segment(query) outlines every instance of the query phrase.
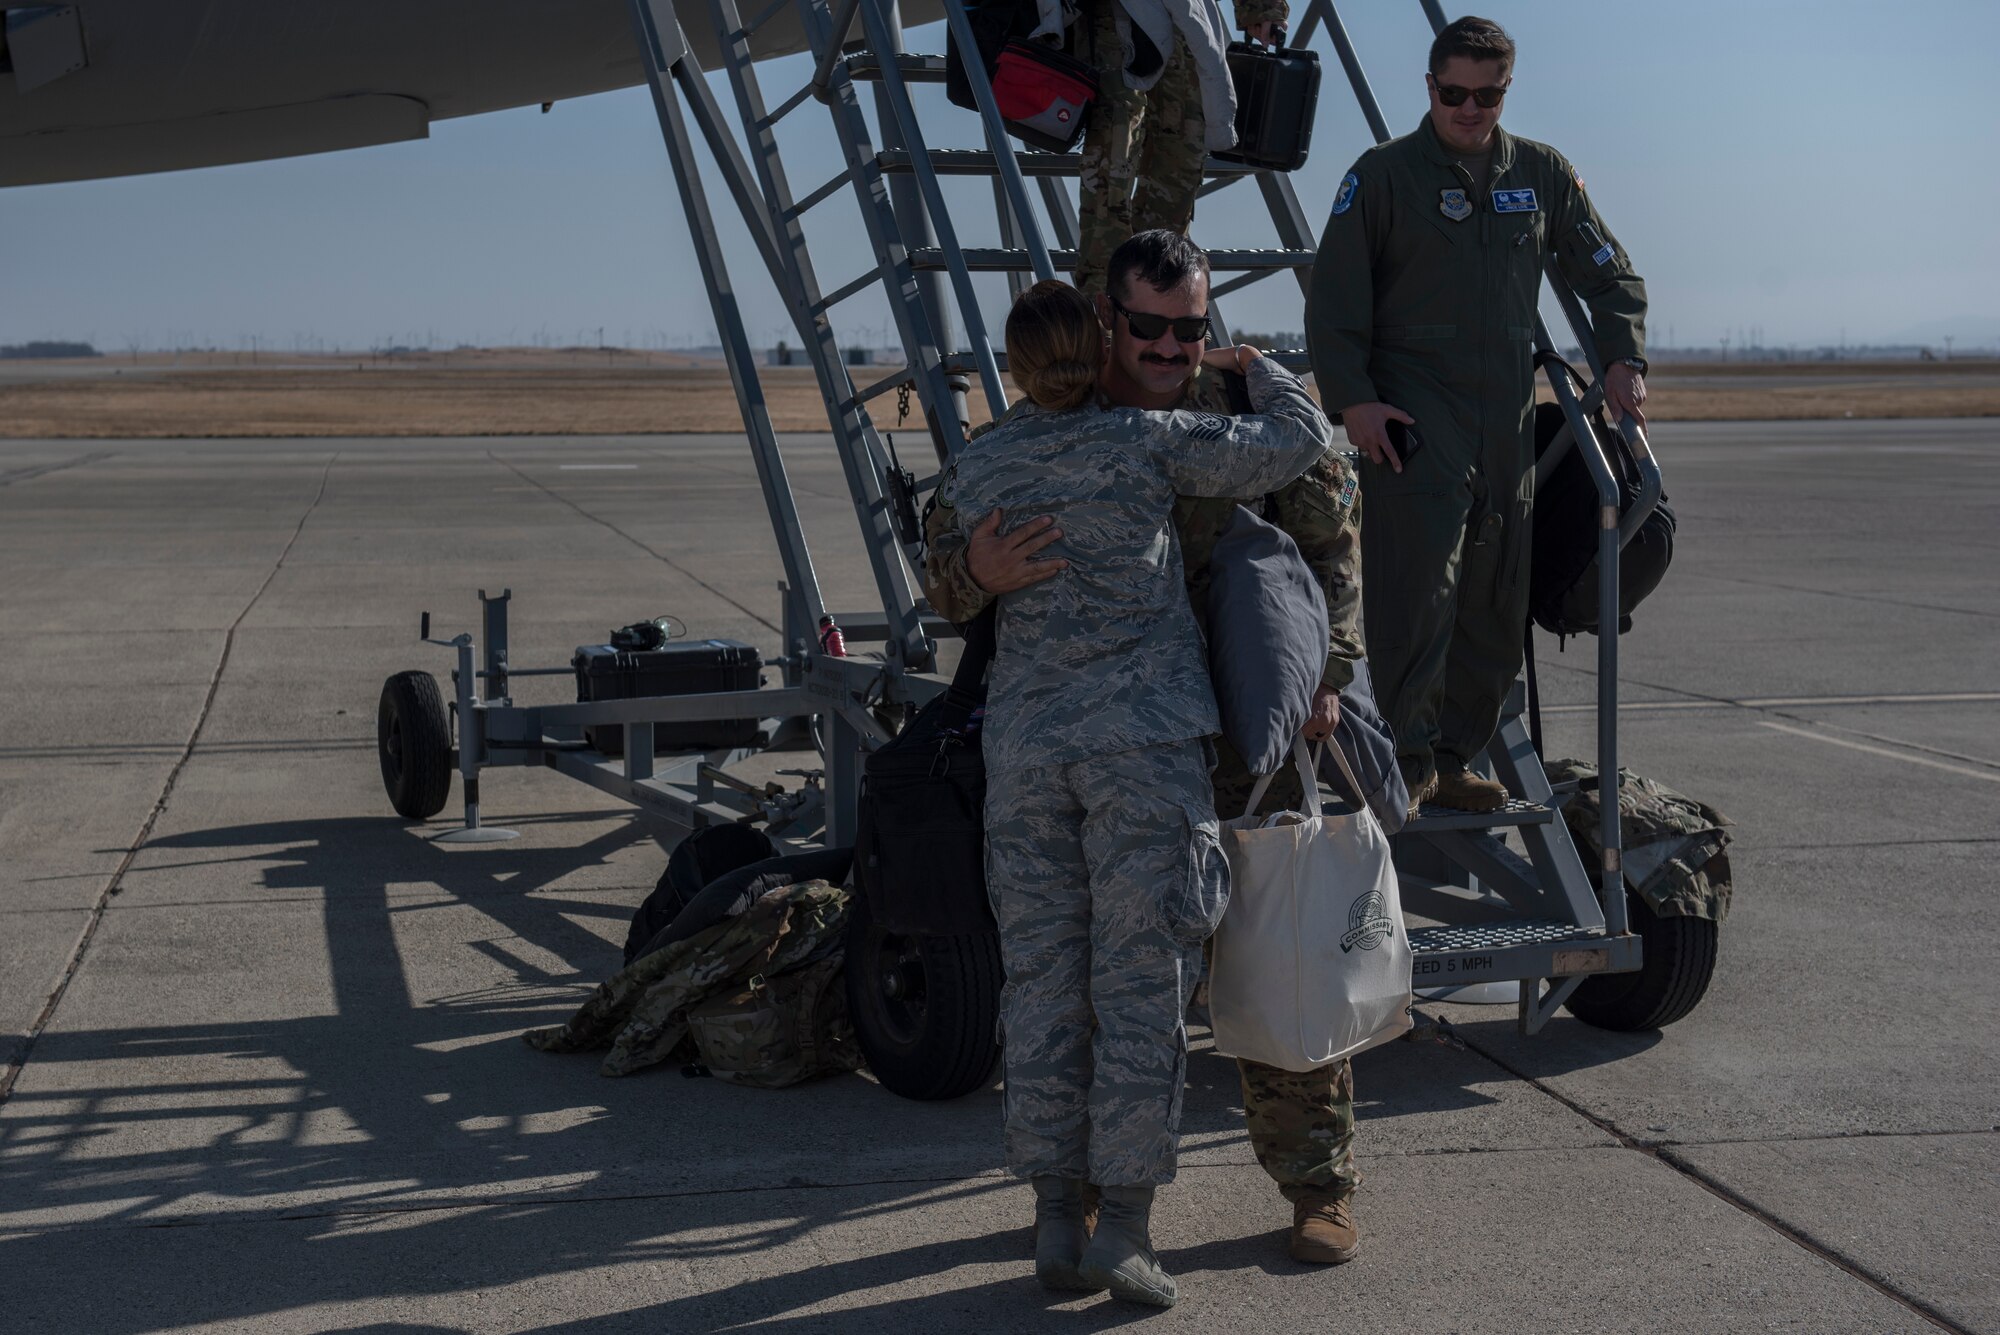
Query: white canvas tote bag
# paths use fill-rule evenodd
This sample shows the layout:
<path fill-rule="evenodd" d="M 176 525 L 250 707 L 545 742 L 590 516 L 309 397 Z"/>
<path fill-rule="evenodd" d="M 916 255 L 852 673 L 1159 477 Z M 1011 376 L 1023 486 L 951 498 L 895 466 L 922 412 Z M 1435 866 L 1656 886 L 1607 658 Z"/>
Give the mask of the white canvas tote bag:
<path fill-rule="evenodd" d="M 1365 806 L 1351 815 L 1324 815 L 1312 765 L 1302 739 L 1293 748 L 1304 787 L 1304 811 L 1224 821 L 1223 843 L 1232 874 L 1231 897 L 1214 940 L 1209 995 L 1215 1049 L 1224 1054 L 1295 1072 L 1312 1069 L 1398 1037 L 1410 1027 L 1412 957 L 1387 837 Z M 1270 781 L 1267 775 L 1254 790 L 1248 810 L 1255 811 Z M 1330 754 L 1344 771 L 1349 765 L 1336 746 Z"/>

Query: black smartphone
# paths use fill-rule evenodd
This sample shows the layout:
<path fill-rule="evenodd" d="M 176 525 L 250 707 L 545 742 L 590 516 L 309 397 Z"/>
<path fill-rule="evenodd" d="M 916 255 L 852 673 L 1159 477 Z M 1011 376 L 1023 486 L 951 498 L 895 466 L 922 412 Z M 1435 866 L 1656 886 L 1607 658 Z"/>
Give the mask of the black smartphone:
<path fill-rule="evenodd" d="M 1385 431 L 1390 445 L 1403 465 L 1407 466 L 1413 457 L 1422 450 L 1423 439 L 1414 427 L 1395 419 L 1388 419 L 1385 423 Z"/>

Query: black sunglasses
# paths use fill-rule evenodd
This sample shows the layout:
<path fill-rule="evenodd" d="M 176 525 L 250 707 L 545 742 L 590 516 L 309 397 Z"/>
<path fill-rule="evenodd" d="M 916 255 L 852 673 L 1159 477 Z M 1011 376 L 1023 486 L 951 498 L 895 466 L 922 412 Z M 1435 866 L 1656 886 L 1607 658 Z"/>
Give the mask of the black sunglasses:
<path fill-rule="evenodd" d="M 1171 328 L 1176 341 L 1189 344 L 1201 342 L 1209 338 L 1211 331 L 1210 317 L 1206 315 L 1172 318 L 1150 313 L 1132 311 L 1106 294 L 1111 306 L 1124 317 L 1133 336 L 1142 341 L 1151 342 L 1159 339 Z"/>
<path fill-rule="evenodd" d="M 1427 76 L 1440 101 L 1448 107 L 1459 107 L 1469 97 L 1473 98 L 1479 107 L 1489 109 L 1499 105 L 1508 91 L 1508 85 L 1492 86 L 1476 89 L 1438 83 L 1434 76 Z"/>

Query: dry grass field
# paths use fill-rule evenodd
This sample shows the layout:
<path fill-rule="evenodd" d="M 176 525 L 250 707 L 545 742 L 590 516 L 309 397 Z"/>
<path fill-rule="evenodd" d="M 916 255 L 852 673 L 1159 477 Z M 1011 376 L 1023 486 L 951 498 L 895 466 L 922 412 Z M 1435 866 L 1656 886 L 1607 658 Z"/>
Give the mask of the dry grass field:
<path fill-rule="evenodd" d="M 741 417 L 729 375 L 719 361 L 682 354 L 603 351 L 472 350 L 387 358 L 262 356 L 255 365 L 241 355 L 107 357 L 85 361 L 0 363 L 0 438 L 125 438 L 637 434 L 739 430 Z M 1650 415 L 1657 420 L 1748 420 L 2000 416 L 2000 361 L 1960 361 L 1948 363 L 1667 364 L 1650 376 Z M 760 375 L 773 423 L 781 430 L 824 430 L 826 408 L 808 368 L 769 368 Z M 871 404 L 880 425 L 894 425 L 895 399 L 887 395 Z M 886 374 L 884 368 L 856 368 L 855 380 L 868 384 Z M 986 415 L 977 392 L 971 400 L 976 420 Z"/>

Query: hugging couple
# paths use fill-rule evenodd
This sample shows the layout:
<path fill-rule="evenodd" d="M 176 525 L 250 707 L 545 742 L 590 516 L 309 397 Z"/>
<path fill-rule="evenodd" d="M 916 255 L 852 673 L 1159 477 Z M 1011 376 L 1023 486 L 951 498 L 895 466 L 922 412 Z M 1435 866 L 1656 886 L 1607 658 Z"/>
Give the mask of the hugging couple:
<path fill-rule="evenodd" d="M 1010 373 L 1026 397 L 962 451 L 941 483 L 929 524 L 926 588 L 939 612 L 962 622 L 999 602 L 982 744 L 987 772 L 987 874 L 1005 961 L 1005 1138 L 1008 1163 L 1037 1193 L 1036 1273 L 1045 1285 L 1166 1307 L 1177 1292 L 1150 1245 L 1153 1190 L 1173 1177 L 1187 1051 L 1183 1017 L 1229 891 L 1216 805 L 1240 815 L 1250 779 L 1222 739 L 1201 624 L 1207 552 L 1240 501 L 1272 510 L 1328 587 L 1330 667 L 1305 730 L 1310 741 L 1332 733 L 1342 667 L 1360 654 L 1352 629 L 1355 489 L 1346 482 L 1327 419 L 1296 377 L 1250 346 L 1206 349 L 1207 258 L 1180 234 L 1137 235 L 1112 257 L 1107 294 L 1094 303 L 1063 282 L 1040 282 L 1018 298 L 1005 324 Z M 1345 1062 L 1302 1074 L 1243 1064 L 1246 1108 L 1259 1157 L 1295 1205 L 1292 1252 L 1302 1259 L 1336 1263 L 1354 1255 L 1351 1079 Z M 1297 777 L 1283 773 L 1265 806 L 1297 805 Z M 1088 1187 L 1098 1194 L 1094 1227 L 1086 1229 Z M 1196 395 L 1219 412 L 1172 406 Z M 1311 520 L 1284 524 L 1288 503 Z"/>

